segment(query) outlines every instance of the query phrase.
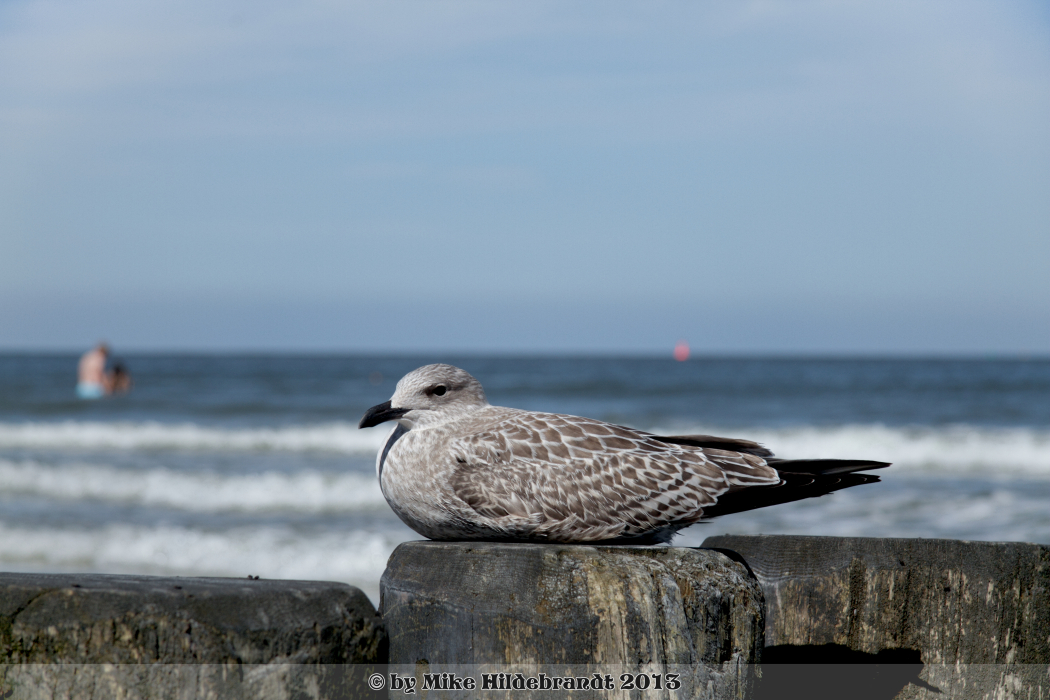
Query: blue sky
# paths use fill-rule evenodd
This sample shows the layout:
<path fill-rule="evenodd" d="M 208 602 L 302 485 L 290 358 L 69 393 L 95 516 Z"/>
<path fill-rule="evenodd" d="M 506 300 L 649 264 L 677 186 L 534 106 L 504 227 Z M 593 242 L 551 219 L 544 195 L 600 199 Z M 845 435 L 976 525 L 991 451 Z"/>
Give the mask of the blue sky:
<path fill-rule="evenodd" d="M 1042 2 L 384 2 L 380 3 L 80 0 L 6 0 L 0 4 L 0 348 L 80 348 L 104 337 L 120 349 L 576 352 L 668 352 L 680 337 L 701 353 L 1048 353 L 1050 347 L 1050 12 Z"/>

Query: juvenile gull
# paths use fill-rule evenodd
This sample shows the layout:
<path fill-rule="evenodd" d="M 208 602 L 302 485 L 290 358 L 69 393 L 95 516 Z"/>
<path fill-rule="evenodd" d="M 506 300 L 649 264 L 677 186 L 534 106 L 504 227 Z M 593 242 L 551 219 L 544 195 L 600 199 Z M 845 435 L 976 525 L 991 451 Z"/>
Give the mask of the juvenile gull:
<path fill-rule="evenodd" d="M 392 420 L 398 421 L 377 457 L 377 474 L 384 497 L 398 516 L 411 528 L 430 539 L 571 542 L 667 542 L 679 530 L 704 519 L 824 494 L 850 486 L 878 481 L 877 477 L 853 472 L 890 466 L 882 462 L 850 460 L 778 460 L 762 445 L 746 440 L 699 435 L 662 436 L 582 417 L 528 411 L 489 405 L 481 384 L 464 370 L 442 363 L 419 368 L 400 379 L 391 399 L 368 410 L 360 422 L 361 429 Z"/>

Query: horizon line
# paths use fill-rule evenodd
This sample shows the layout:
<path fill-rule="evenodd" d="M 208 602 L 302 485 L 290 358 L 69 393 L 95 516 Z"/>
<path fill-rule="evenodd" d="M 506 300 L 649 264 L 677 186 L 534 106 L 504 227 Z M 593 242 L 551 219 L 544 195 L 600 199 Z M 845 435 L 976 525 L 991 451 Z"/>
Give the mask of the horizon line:
<path fill-rule="evenodd" d="M 133 346 L 111 354 L 127 356 L 270 357 L 330 358 L 334 357 L 387 358 L 418 358 L 429 355 L 450 355 L 474 358 L 514 359 L 633 359 L 677 361 L 672 352 L 605 350 L 473 350 L 447 348 L 410 350 L 398 349 L 295 349 L 261 348 L 138 348 Z M 691 352 L 686 362 L 704 360 L 744 359 L 753 360 L 861 360 L 934 361 L 1050 361 L 1050 352 L 958 351 L 810 351 L 700 350 Z M 80 356 L 92 346 L 77 348 L 22 348 L 0 347 L 0 356 Z"/>

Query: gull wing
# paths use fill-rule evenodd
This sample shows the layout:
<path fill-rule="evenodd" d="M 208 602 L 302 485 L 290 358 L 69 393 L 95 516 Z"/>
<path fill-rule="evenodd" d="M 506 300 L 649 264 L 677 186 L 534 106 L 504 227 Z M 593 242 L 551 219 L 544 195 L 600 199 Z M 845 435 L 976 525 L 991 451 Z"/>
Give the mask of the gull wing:
<path fill-rule="evenodd" d="M 744 485 L 779 484 L 780 478 L 761 458 L 745 453 L 706 450 L 663 442 L 646 433 L 585 418 L 511 410 L 506 417 L 470 435 L 452 440 L 448 446 L 456 462 L 452 484 L 454 492 L 471 508 L 513 537 L 582 541 L 638 537 L 664 528 L 671 532 L 703 518 L 705 509 L 714 506 L 721 494 Z"/>
<path fill-rule="evenodd" d="M 706 435 L 664 436 L 652 435 L 654 439 L 664 443 L 745 453 L 761 457 L 773 457 L 773 452 L 759 443 L 744 439 L 734 438 L 729 438 Z"/>

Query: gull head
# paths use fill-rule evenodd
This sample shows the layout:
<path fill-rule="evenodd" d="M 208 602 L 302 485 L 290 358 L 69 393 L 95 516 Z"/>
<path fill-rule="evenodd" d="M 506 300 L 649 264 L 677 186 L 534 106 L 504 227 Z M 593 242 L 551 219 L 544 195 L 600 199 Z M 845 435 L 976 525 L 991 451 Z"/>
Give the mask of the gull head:
<path fill-rule="evenodd" d="M 432 364 L 417 369 L 404 376 L 398 383 L 390 400 L 369 409 L 358 424 L 360 428 L 371 427 L 390 420 L 396 420 L 408 429 L 434 425 L 454 419 L 478 408 L 488 405 L 482 386 L 474 377 L 462 369 L 446 364 Z"/>

